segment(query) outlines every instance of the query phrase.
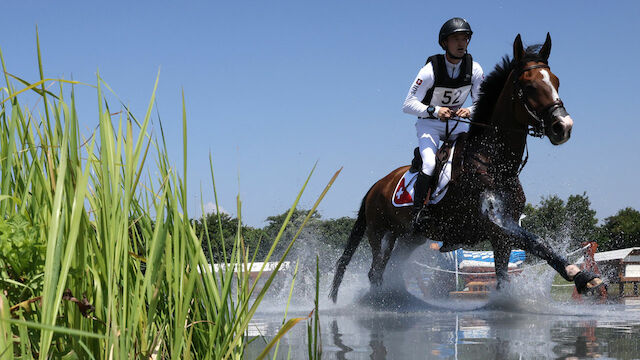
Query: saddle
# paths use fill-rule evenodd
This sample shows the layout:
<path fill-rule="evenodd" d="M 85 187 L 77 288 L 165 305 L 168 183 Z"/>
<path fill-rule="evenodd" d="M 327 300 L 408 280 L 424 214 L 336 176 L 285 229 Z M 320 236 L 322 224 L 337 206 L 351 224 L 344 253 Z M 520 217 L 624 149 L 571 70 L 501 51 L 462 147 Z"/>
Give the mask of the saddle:
<path fill-rule="evenodd" d="M 432 184 L 428 184 L 432 190 L 429 203 L 436 203 L 443 198 L 448 188 L 449 183 L 459 178 L 463 171 L 463 155 L 466 144 L 467 134 L 463 133 L 458 136 L 456 141 L 445 141 L 436 154 L 436 164 L 434 172 L 438 176 L 432 176 Z M 410 169 L 405 173 L 396 186 L 393 196 L 392 202 L 395 207 L 413 206 L 413 196 L 415 181 L 418 173 L 422 168 L 422 160 L 418 148 L 414 148 L 414 158 L 413 158 Z"/>
<path fill-rule="evenodd" d="M 454 181 L 459 177 L 463 170 L 463 153 L 466 143 L 468 137 L 468 133 L 462 133 L 458 136 L 456 141 L 446 140 L 439 148 L 436 153 L 436 163 L 434 173 L 438 176 L 433 176 L 432 179 L 433 184 L 430 184 L 431 188 L 435 189 L 438 184 L 437 183 L 444 168 L 444 166 L 451 156 L 451 151 L 455 148 L 452 162 L 451 177 L 450 181 Z M 418 146 L 414 150 L 414 156 L 411 162 L 410 173 L 416 173 L 422 170 L 422 159 Z"/>

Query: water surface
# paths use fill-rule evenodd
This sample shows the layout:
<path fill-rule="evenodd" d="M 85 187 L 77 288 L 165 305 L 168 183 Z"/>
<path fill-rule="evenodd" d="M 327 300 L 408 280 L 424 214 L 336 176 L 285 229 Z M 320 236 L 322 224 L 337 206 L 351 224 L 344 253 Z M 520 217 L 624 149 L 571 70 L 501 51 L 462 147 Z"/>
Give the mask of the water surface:
<path fill-rule="evenodd" d="M 405 313 L 371 310 L 356 305 L 322 312 L 320 319 L 323 349 L 323 358 L 330 359 L 538 359 L 605 358 L 640 359 L 640 307 L 620 305 L 583 305 L 550 303 L 545 314 L 538 314 L 519 308 L 515 310 L 431 311 Z M 282 340 L 277 358 L 286 359 L 290 350 L 292 359 L 307 359 L 306 324 L 300 323 Z M 282 321 L 282 315 L 265 313 L 255 317 L 254 331 L 259 331 L 268 339 L 276 333 Z M 262 339 L 250 345 L 246 358 L 253 358 L 265 347 Z M 307 314 L 293 314 L 303 316 Z"/>

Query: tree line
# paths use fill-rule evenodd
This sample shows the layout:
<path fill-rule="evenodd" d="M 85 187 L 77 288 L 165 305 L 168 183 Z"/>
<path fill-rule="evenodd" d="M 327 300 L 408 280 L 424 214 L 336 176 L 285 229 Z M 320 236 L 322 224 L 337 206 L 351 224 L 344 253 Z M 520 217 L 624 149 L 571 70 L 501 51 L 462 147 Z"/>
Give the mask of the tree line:
<path fill-rule="evenodd" d="M 596 211 L 592 209 L 590 201 L 586 193 L 572 195 L 565 201 L 556 195 L 543 197 L 538 205 L 527 204 L 524 211 L 525 218 L 521 221 L 524 228 L 545 238 L 557 240 L 564 238 L 568 239 L 577 244 L 588 241 L 594 241 L 598 243 L 598 251 L 605 251 L 640 246 L 640 212 L 634 208 L 628 207 L 621 209 L 614 215 L 605 218 L 600 225 L 596 215 Z"/>
<path fill-rule="evenodd" d="M 217 262 L 222 261 L 224 252 L 229 255 L 238 232 L 242 236 L 244 244 L 250 259 L 255 256 L 255 261 L 263 261 L 271 248 L 273 240 L 277 237 L 288 214 L 287 212 L 267 217 L 265 227 L 257 228 L 240 224 L 238 219 L 225 213 L 220 214 L 210 213 L 199 219 L 194 220 L 194 226 L 196 233 L 202 240 L 203 249 L 210 261 Z M 356 218 L 342 217 L 335 219 L 323 219 L 319 213 L 315 212 L 310 218 L 304 228 L 298 241 L 307 241 L 313 238 L 320 247 L 333 248 L 343 248 Z M 287 226 L 282 235 L 282 239 L 274 251 L 275 255 L 282 254 L 302 224 L 309 211 L 304 209 L 295 209 Z M 224 249 L 222 244 L 220 238 L 224 238 Z"/>
<path fill-rule="evenodd" d="M 598 243 L 598 250 L 603 251 L 640 246 L 640 211 L 630 207 L 619 210 L 616 214 L 605 218 L 600 222 L 596 216 L 596 211 L 591 208 L 591 203 L 586 193 L 571 195 L 565 200 L 556 195 L 544 197 L 535 205 L 530 203 L 526 204 L 521 225 L 526 229 L 550 241 L 571 241 L 571 245 L 578 245 L 583 242 L 594 241 Z M 255 261 L 262 261 L 270 250 L 272 241 L 276 238 L 289 211 L 283 213 L 267 217 L 265 226 L 261 228 L 240 224 L 238 219 L 226 213 L 217 214 L 211 213 L 193 221 L 197 234 L 203 241 L 203 249 L 212 263 L 221 261 L 223 253 L 223 243 L 219 240 L 224 238 L 224 251 L 230 252 L 239 229 L 250 258 L 255 255 Z M 308 238 L 312 237 L 319 242 L 321 246 L 341 250 L 345 245 L 356 218 L 342 217 L 335 219 L 325 219 L 316 211 L 309 220 L 302 235 Z M 282 253 L 308 214 L 308 210 L 296 209 L 292 215 L 290 222 L 284 231 L 282 240 L 275 251 L 276 255 Z M 477 249 L 488 248 L 488 244 L 480 244 Z M 369 244 L 365 239 L 360 246 Z"/>

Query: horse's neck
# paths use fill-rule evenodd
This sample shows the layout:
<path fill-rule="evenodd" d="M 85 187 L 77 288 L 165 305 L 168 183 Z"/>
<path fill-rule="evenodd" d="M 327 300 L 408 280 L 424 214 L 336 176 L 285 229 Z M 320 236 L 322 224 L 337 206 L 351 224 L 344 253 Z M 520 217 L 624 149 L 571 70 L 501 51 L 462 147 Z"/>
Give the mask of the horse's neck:
<path fill-rule="evenodd" d="M 495 106 L 494 111 L 490 120 L 491 130 L 484 132 L 484 137 L 483 141 L 486 145 L 487 154 L 492 158 L 495 166 L 498 166 L 498 172 L 508 176 L 513 175 L 515 176 L 522 159 L 526 143 L 527 129 L 526 125 L 517 121 L 517 117 L 523 115 L 515 113 L 514 101 L 512 94 L 512 88 L 511 81 L 507 81 L 507 85 L 503 89 L 499 98 Z"/>

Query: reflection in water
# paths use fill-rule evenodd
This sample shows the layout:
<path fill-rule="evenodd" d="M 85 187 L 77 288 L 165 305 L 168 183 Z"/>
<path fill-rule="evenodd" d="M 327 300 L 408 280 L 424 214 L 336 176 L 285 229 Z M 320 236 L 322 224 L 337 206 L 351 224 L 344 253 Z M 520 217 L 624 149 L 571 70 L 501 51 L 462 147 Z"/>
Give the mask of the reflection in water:
<path fill-rule="evenodd" d="M 549 358 L 569 359 L 602 357 L 621 358 L 638 358 L 640 351 L 638 336 L 640 332 L 640 312 L 627 309 L 619 305 L 597 305 L 598 314 L 588 316 L 540 315 L 499 311 L 453 312 L 426 312 L 403 314 L 388 312 L 379 312 L 363 309 L 350 309 L 321 314 L 323 358 L 334 359 L 514 359 Z M 304 326 L 296 326 L 282 340 L 281 348 L 291 348 L 291 359 L 306 358 L 306 335 Z M 274 336 L 282 319 L 275 315 L 260 317 L 260 322 L 270 324 L 266 338 Z M 246 358 L 253 358 L 261 351 L 263 342 L 254 342 L 249 347 Z M 280 352 L 277 359 L 287 359 L 287 352 Z"/>
<path fill-rule="evenodd" d="M 354 350 L 350 347 L 345 345 L 344 344 L 341 339 L 342 335 L 339 331 L 337 321 L 334 319 L 331 324 L 331 331 L 333 343 L 341 350 L 337 352 L 337 359 L 340 360 L 346 359 L 345 354 Z"/>
<path fill-rule="evenodd" d="M 388 351 L 385 342 L 389 343 L 389 347 L 393 347 L 398 341 L 394 338 L 402 334 L 411 333 L 411 329 L 415 326 L 418 320 L 416 317 L 404 315 L 404 317 L 394 313 L 384 313 L 379 316 L 362 318 L 358 318 L 356 322 L 362 329 L 369 332 L 369 345 L 371 349 L 370 359 L 375 360 L 387 359 Z"/>

